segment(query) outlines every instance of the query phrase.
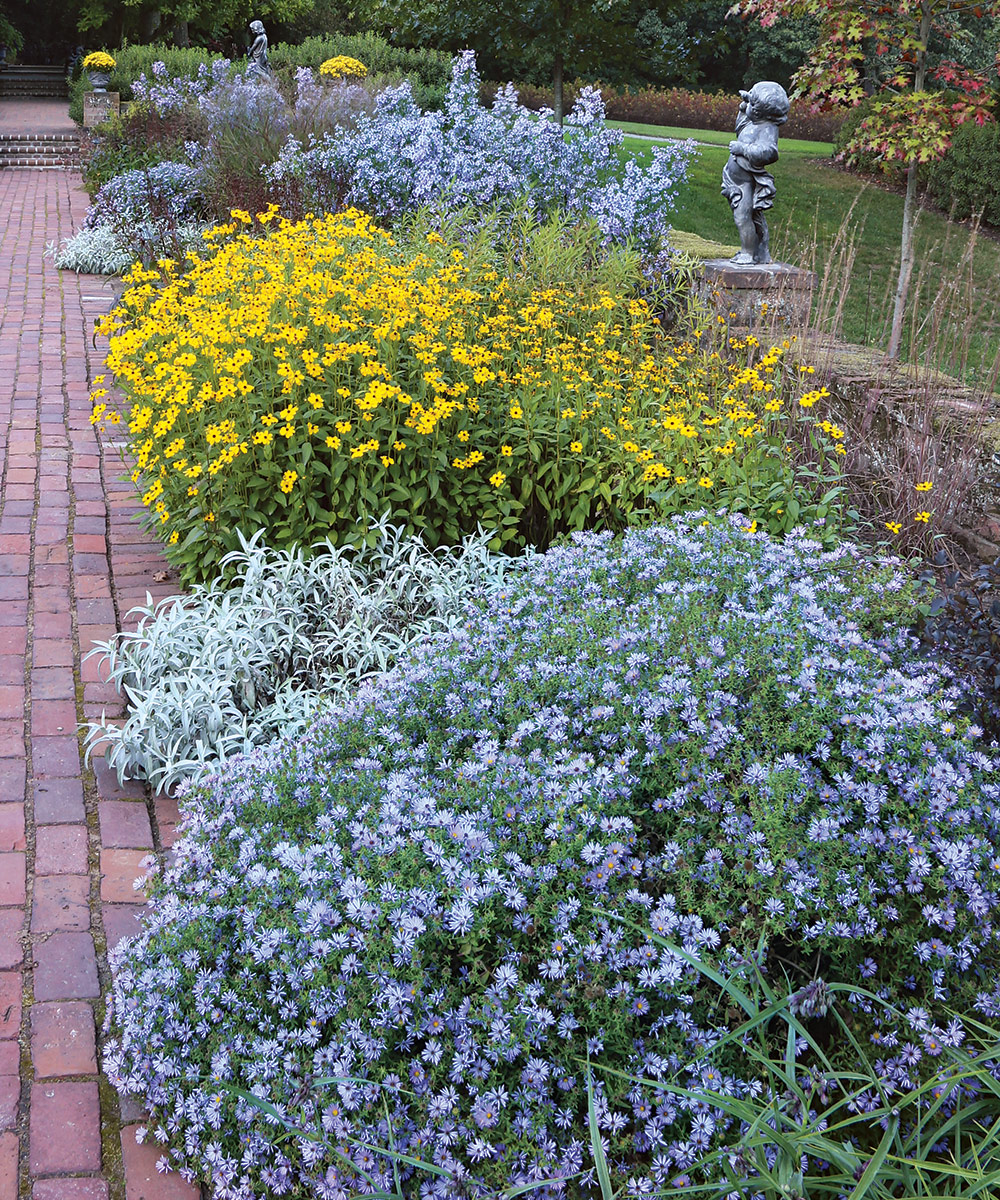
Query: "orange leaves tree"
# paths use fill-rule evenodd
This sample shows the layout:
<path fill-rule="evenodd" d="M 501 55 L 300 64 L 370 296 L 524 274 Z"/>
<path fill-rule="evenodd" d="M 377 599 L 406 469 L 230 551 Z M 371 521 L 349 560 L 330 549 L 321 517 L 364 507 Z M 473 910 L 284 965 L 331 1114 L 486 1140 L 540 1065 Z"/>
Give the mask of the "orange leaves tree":
<path fill-rule="evenodd" d="M 1000 0 L 746 0 L 737 0 L 730 13 L 757 19 L 766 28 L 781 17 L 810 15 L 818 21 L 818 37 L 806 62 L 795 76 L 793 98 L 808 104 L 813 111 L 856 105 L 871 94 L 873 103 L 841 154 L 849 162 L 861 153 L 876 154 L 885 161 L 905 165 L 906 180 L 900 262 L 888 351 L 891 360 L 899 356 L 904 314 L 913 262 L 913 241 L 918 165 L 940 158 L 947 152 L 954 129 L 970 119 L 981 124 L 990 118 L 990 82 L 996 82 L 1000 56 L 987 73 L 960 58 L 994 31 L 993 21 L 1000 15 Z"/>

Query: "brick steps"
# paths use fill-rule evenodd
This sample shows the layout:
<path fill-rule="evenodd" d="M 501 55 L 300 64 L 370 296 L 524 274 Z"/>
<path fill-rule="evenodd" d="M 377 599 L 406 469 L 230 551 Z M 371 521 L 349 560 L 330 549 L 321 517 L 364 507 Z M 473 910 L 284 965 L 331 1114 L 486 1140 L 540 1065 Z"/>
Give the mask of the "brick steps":
<path fill-rule="evenodd" d="M 7 67 L 0 71 L 0 98 L 35 97 L 63 98 L 68 95 L 66 76 L 63 68 L 44 65 L 34 65 L 27 64 Z"/>
<path fill-rule="evenodd" d="M 0 168 L 77 168 L 80 163 L 80 144 L 78 135 L 71 133 L 0 133 Z"/>

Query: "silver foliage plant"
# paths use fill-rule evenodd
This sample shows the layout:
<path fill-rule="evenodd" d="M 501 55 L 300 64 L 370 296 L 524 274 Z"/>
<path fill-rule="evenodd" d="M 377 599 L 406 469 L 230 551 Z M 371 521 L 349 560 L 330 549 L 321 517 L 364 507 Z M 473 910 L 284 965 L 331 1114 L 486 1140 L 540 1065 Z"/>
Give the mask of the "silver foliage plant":
<path fill-rule="evenodd" d="M 139 618 L 137 628 L 96 644 L 91 654 L 103 655 L 112 681 L 131 706 L 124 722 L 91 721 L 87 737 L 87 754 L 106 742 L 106 759 L 120 779 L 143 778 L 162 790 L 210 774 L 229 758 L 303 730 L 319 712 L 349 698 L 359 683 L 389 669 L 405 646 L 457 627 L 463 620 L 467 596 L 499 588 L 518 561 L 487 551 L 488 533 L 466 539 L 459 547 L 431 549 L 384 519 L 373 527 L 374 545 L 360 550 L 323 543 L 307 556 L 300 550 L 276 550 L 264 545 L 259 531 L 223 560 L 227 581 L 196 586 L 191 593 L 132 609 Z"/>
<path fill-rule="evenodd" d="M 203 222 L 179 226 L 170 232 L 169 240 L 163 230 L 153 225 L 133 227 L 130 231 L 108 224 L 82 229 L 72 236 L 62 240 L 58 247 L 53 242 L 47 249 L 53 255 L 56 268 L 89 274 L 104 275 L 124 274 L 138 260 L 154 258 L 153 249 L 158 249 L 162 253 L 174 253 L 178 250 L 197 249 L 204 245 L 202 234 L 207 227 Z"/>

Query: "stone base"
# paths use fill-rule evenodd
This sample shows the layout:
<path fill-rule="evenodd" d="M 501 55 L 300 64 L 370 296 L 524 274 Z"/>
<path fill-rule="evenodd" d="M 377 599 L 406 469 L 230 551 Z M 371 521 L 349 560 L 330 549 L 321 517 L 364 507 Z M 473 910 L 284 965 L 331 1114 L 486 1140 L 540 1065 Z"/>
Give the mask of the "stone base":
<path fill-rule="evenodd" d="M 102 92 L 88 91 L 83 93 L 83 108 L 84 128 L 90 128 L 98 125 L 113 115 L 118 115 L 120 110 L 120 92 Z"/>
<path fill-rule="evenodd" d="M 709 259 L 703 261 L 695 289 L 699 298 L 727 321 L 740 326 L 753 326 L 778 322 L 784 324 L 804 323 L 808 318 L 813 290 L 817 281 L 816 273 L 784 263 L 738 264 L 726 259 Z"/>

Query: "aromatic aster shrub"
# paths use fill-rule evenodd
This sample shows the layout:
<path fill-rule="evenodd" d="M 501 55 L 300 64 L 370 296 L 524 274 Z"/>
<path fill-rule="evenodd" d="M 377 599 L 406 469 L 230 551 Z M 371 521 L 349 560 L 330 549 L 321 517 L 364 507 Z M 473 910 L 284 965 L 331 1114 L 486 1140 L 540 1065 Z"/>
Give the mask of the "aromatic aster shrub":
<path fill-rule="evenodd" d="M 652 166 L 622 165 L 622 132 L 606 128 L 600 92 L 585 87 L 562 128 L 522 107 L 512 86 L 502 89 L 489 110 L 479 103 L 480 82 L 472 52 L 456 55 L 443 112 L 421 110 L 408 82 L 381 92 L 372 116 L 360 118 L 349 137 L 337 132 L 306 145 L 292 138 L 266 173 L 284 209 L 289 196 L 309 210 L 332 212 L 353 204 L 389 225 L 424 205 L 446 212 L 466 205 L 483 214 L 493 206 L 527 205 L 539 219 L 558 211 L 595 218 L 608 242 L 634 241 L 654 260 L 669 227 L 668 218 L 694 148 L 689 142 L 654 149 Z"/>
<path fill-rule="evenodd" d="M 88 210 L 83 228 L 109 226 L 124 231 L 140 223 L 157 222 L 165 227 L 199 218 L 204 211 L 199 175 L 195 169 L 184 163 L 168 161 L 118 174 L 101 186 Z"/>
<path fill-rule="evenodd" d="M 599 1194 L 587 1127 L 590 1106 L 616 1194 L 637 1195 L 668 1184 L 713 1150 L 736 1146 L 745 1132 L 737 1118 L 697 1100 L 700 1087 L 751 1100 L 762 1090 L 757 1069 L 723 1035 L 730 1018 L 703 964 L 734 987 L 763 971 L 803 1021 L 822 1013 L 825 977 L 853 983 L 851 1037 L 878 1045 L 885 1089 L 937 1077 L 941 1049 L 963 1041 L 966 1014 L 996 1015 L 1000 844 L 1000 763 L 952 713 L 958 688 L 913 652 L 914 585 L 896 563 L 869 563 L 848 545 L 829 553 L 803 535 L 778 543 L 702 515 L 614 539 L 587 533 L 531 562 L 510 586 L 470 606 L 465 628 L 411 653 L 400 667 L 307 734 L 236 761 L 182 799 L 186 823 L 175 861 L 155 884 L 143 935 L 114 952 L 107 1072 L 119 1090 L 143 1098 L 164 1163 L 230 1197 L 312 1195 L 337 1200 L 395 1186 L 388 1150 L 435 1165 L 437 1173 L 397 1160 L 402 1197 L 487 1197 L 534 1180 L 538 1197 Z M 930 1110 L 948 1152 L 947 1119 L 963 1099 L 944 1086 Z M 833 1069 L 851 1069 L 850 1039 L 822 1039 Z M 797 1046 L 782 1022 L 770 1056 L 791 1063 Z M 693 1096 L 653 1089 L 633 1078 L 680 1082 Z M 610 1069 L 595 1072 L 588 1096 L 588 1058 Z"/>
<path fill-rule="evenodd" d="M 198 171 L 185 163 L 165 161 L 117 174 L 101 185 L 88 209 L 82 228 L 76 236 L 64 242 L 57 256 L 57 266 L 105 273 L 126 271 L 135 263 L 151 263 L 163 258 L 181 259 L 193 244 L 203 245 L 201 234 L 207 226 L 202 219 L 205 211 L 201 177 Z"/>
<path fill-rule="evenodd" d="M 456 542 L 481 526 L 496 531 L 495 547 L 545 546 L 560 533 L 599 525 L 619 529 L 639 512 L 669 514 L 712 501 L 780 529 L 828 512 L 836 499 L 798 476 L 788 431 L 804 420 L 824 463 L 835 458 L 840 430 L 809 415 L 819 391 L 794 398 L 799 383 L 782 365 L 790 343 L 763 349 L 754 338 L 728 346 L 725 361 L 706 330 L 667 343 L 650 305 L 634 296 L 641 274 L 635 254 L 604 251 L 597 227 L 527 221 L 522 237 L 501 252 L 491 231 L 458 246 L 419 224 L 396 240 L 357 211 L 295 223 L 266 214 L 256 227 L 246 211 L 208 237 L 218 249 L 189 259 L 183 274 L 171 262 L 133 272 L 121 304 L 99 328 L 112 336 L 107 361 L 127 399 L 109 410 L 102 379 L 94 393 L 94 421 L 124 422 L 144 505 L 186 580 L 210 577 L 243 534 L 263 527 L 272 546 L 363 540 L 366 526 L 386 513 L 433 545 Z"/>

